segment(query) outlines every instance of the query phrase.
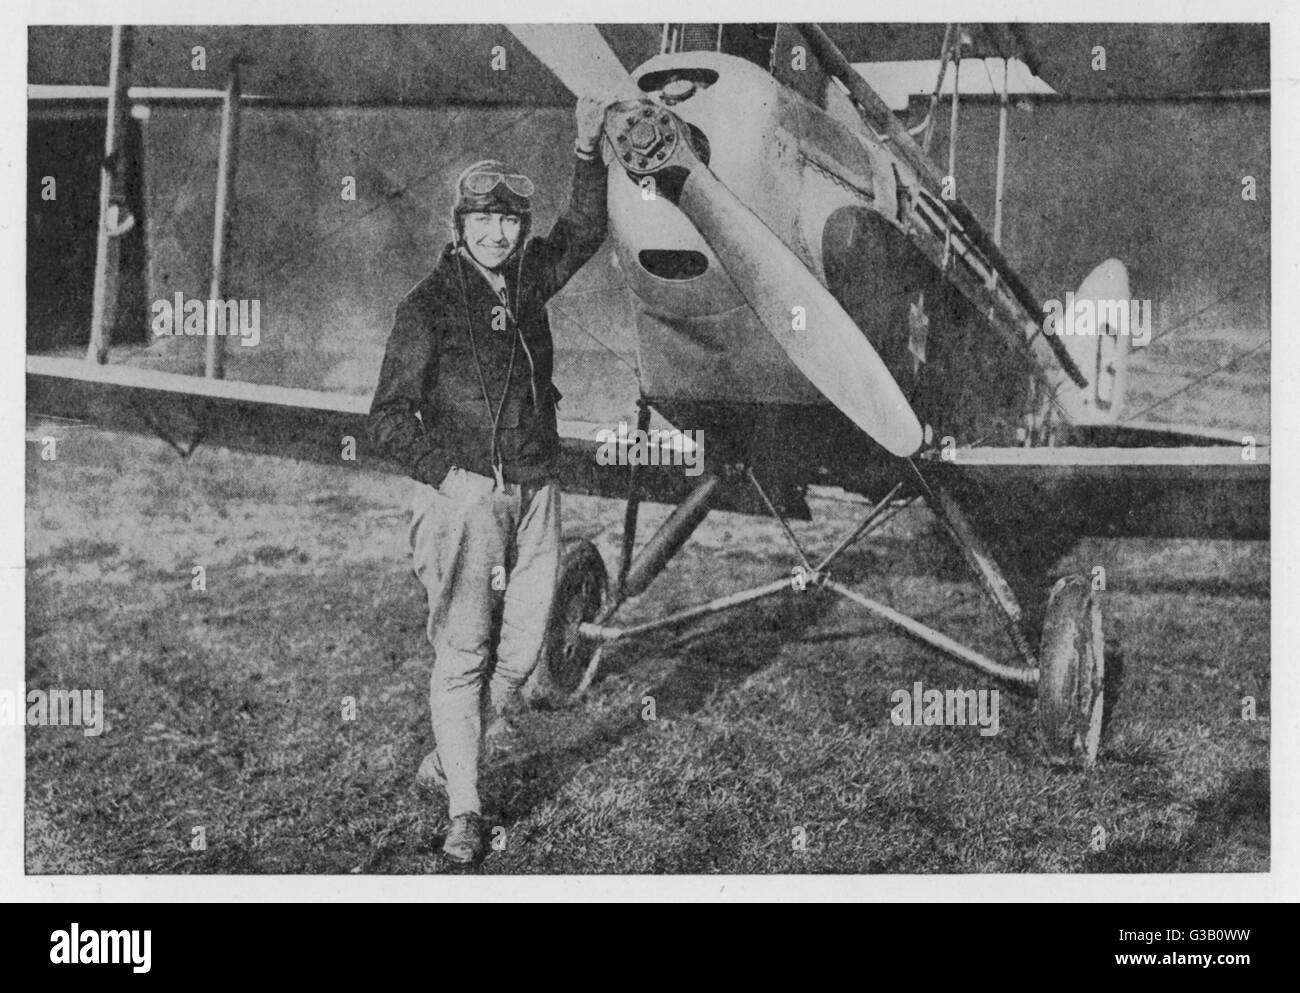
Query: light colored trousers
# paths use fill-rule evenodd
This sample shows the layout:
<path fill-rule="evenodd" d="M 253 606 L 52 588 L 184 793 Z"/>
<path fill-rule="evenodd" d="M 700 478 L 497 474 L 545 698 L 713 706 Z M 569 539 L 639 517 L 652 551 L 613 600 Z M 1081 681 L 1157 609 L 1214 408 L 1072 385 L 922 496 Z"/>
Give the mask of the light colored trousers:
<path fill-rule="evenodd" d="M 439 487 L 415 482 L 410 538 L 414 571 L 428 592 L 428 639 L 435 652 L 429 691 L 435 744 L 446 776 L 450 815 L 481 811 L 478 789 L 479 764 L 485 708 L 499 715 L 529 677 L 540 658 L 559 574 L 561 541 L 560 486 L 553 482 L 539 489 L 525 508 L 517 484 L 498 491 L 492 478 L 453 467 Z M 492 631 L 494 610 L 502 606 L 500 638 L 493 652 Z"/>

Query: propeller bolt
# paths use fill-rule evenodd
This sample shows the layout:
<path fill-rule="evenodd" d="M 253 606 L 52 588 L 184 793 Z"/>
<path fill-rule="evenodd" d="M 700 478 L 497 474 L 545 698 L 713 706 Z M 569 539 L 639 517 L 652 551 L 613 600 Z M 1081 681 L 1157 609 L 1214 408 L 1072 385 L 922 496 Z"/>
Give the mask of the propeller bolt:
<path fill-rule="evenodd" d="M 648 156 L 653 154 L 663 147 L 665 138 L 663 134 L 653 121 L 643 119 L 632 126 L 629 132 L 629 136 L 632 148 L 638 153 L 644 156 Z"/>

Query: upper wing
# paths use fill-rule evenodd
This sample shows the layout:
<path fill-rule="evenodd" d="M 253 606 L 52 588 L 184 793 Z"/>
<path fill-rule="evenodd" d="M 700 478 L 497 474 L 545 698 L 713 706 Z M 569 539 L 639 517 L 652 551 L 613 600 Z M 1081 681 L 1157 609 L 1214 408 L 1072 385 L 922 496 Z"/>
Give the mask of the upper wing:
<path fill-rule="evenodd" d="M 226 67 L 236 54 L 244 59 L 248 93 L 298 102 L 409 105 L 453 103 L 567 104 L 571 101 L 559 79 L 530 56 L 504 25 L 447 24 L 367 25 L 157 25 L 141 26 L 142 43 L 136 46 L 132 85 L 173 88 L 195 86 L 190 54 L 197 45 L 205 49 L 206 79 L 224 80 Z M 977 56 L 1020 56 L 1059 93 L 1077 97 L 1170 96 L 1268 88 L 1269 24 L 1080 23 L 967 24 Z M 108 76 L 109 26 L 34 25 L 29 28 L 29 84 L 102 85 Z M 938 59 L 944 24 L 842 23 L 825 24 L 827 32 L 852 62 Z M 624 65 L 638 65 L 659 51 L 662 24 L 602 24 L 600 32 Z M 1109 72 L 1094 71 L 1096 47 L 1105 49 Z M 494 47 L 501 46 L 509 71 L 497 71 L 493 64 Z M 393 72 L 394 63 L 405 64 L 405 71 Z"/>
<path fill-rule="evenodd" d="M 569 106 L 573 99 L 552 73 L 533 58 L 503 24 L 423 24 L 142 25 L 135 28 L 129 84 L 159 90 L 186 90 L 201 84 L 222 87 L 232 60 L 239 59 L 245 94 L 263 101 L 320 106 L 361 105 L 395 107 L 442 106 Z M 109 77 L 109 25 L 33 25 L 29 29 L 28 83 L 34 86 L 103 86 Z M 651 24 L 612 24 L 601 31 L 624 64 L 638 64 L 658 51 L 661 27 Z M 202 48 L 203 72 L 195 71 L 194 59 Z"/>

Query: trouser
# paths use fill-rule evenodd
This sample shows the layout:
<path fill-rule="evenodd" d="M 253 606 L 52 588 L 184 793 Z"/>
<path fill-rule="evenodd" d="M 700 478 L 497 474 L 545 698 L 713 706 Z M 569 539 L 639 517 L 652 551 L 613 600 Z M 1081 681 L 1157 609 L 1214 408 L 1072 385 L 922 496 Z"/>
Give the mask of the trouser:
<path fill-rule="evenodd" d="M 414 570 L 429 594 L 427 635 L 435 653 L 430 682 L 430 705 L 435 742 L 446 778 L 450 815 L 480 811 L 478 779 L 484 708 L 500 714 L 529 677 L 540 658 L 559 574 L 561 537 L 560 488 L 554 481 L 538 487 L 509 484 L 501 492 L 491 478 L 454 467 L 438 488 L 416 482 L 410 533 Z M 501 607 L 501 630 L 495 653 L 492 642 L 494 612 Z"/>

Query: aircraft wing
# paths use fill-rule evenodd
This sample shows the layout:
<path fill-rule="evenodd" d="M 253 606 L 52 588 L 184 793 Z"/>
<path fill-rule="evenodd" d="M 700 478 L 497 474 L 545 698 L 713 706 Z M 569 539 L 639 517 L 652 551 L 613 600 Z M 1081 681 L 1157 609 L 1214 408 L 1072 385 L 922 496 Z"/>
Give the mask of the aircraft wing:
<path fill-rule="evenodd" d="M 159 436 L 186 455 L 202 444 L 308 461 L 340 468 L 400 473 L 399 466 L 368 453 L 367 424 L 370 397 L 185 375 L 120 364 L 100 365 L 82 359 L 28 355 L 26 361 L 27 409 L 30 414 L 84 421 L 110 430 Z M 592 426 L 574 422 L 560 422 L 562 452 L 558 474 L 564 491 L 626 500 L 631 472 L 627 465 L 600 465 L 597 455 L 600 444 Z M 643 499 L 673 505 L 680 503 L 697 482 L 681 465 L 643 466 L 637 482 Z M 756 515 L 767 512 L 751 489 L 730 487 L 716 503 L 717 508 Z M 809 519 L 811 513 L 801 497 L 786 495 L 783 510 L 795 519 Z M 342 457 L 348 437 L 354 440 L 355 460 Z"/>
<path fill-rule="evenodd" d="M 503 25 L 445 24 L 372 25 L 147 25 L 135 54 L 134 85 L 167 88 L 195 86 L 190 54 L 197 45 L 205 48 L 205 78 L 223 80 L 231 58 L 239 57 L 245 68 L 245 92 L 299 103 L 404 105 L 457 104 L 566 105 L 572 101 L 562 84 L 526 51 Z M 968 24 L 976 55 L 1019 55 L 1061 94 L 1078 97 L 1149 97 L 1241 91 L 1268 88 L 1268 24 L 1078 23 Z M 29 84 L 102 85 L 108 76 L 109 26 L 34 25 L 29 28 Z M 830 23 L 823 26 L 852 62 L 938 60 L 944 24 Z M 658 52 L 662 24 L 601 24 L 600 31 L 624 65 L 637 65 Z M 494 71 L 491 53 L 499 45 L 511 71 Z M 1097 46 L 1107 53 L 1107 72 L 1098 72 L 1092 65 Z M 393 63 L 404 64 L 404 72 L 391 71 Z"/>
<path fill-rule="evenodd" d="M 503 24 L 429 24 L 139 25 L 132 54 L 131 85 L 161 91 L 181 91 L 201 85 L 223 86 L 232 61 L 240 62 L 244 92 L 254 98 L 301 106 L 570 106 L 573 100 L 562 84 L 530 55 Z M 28 83 L 34 86 L 103 86 L 109 75 L 109 25 L 33 25 L 29 27 Z M 601 31 L 623 63 L 636 65 L 658 52 L 661 26 L 653 24 L 609 24 Z M 203 71 L 195 71 L 196 49 L 203 49 Z"/>
<path fill-rule="evenodd" d="M 1269 536 L 1270 448 L 1266 438 L 1247 445 L 1219 433 L 1173 431 L 1162 426 L 1130 425 L 1116 428 L 1081 429 L 1070 446 L 1034 448 L 958 448 L 922 463 L 925 477 L 946 485 L 971 509 L 999 531 L 1029 533 L 1042 529 L 1048 517 L 1053 531 L 1065 535 L 1261 539 Z M 32 414 L 81 419 L 109 429 L 161 436 L 183 452 L 201 443 L 337 466 L 398 473 L 398 466 L 366 453 L 367 396 L 202 378 L 123 365 L 98 366 L 82 359 L 27 356 L 27 407 Z M 562 421 L 561 483 L 566 491 L 622 499 L 628 495 L 629 467 L 599 465 L 594 431 Z M 645 466 L 639 480 L 644 499 L 679 504 L 695 481 L 678 465 Z M 767 513 L 746 488 L 730 488 L 718 508 L 753 514 Z M 807 505 L 798 501 L 784 509 L 798 520 L 810 517 Z M 356 460 L 343 460 L 343 447 L 348 437 L 355 439 Z M 821 476 L 819 485 L 839 485 L 834 476 Z"/>
<path fill-rule="evenodd" d="M 923 471 L 929 479 L 943 483 L 990 529 L 1004 535 L 1055 534 L 1061 538 L 1120 537 L 1263 539 L 1269 538 L 1270 488 L 1270 450 L 1267 439 L 1230 443 L 1215 437 L 1130 425 L 1072 439 L 1081 443 L 1058 447 L 958 448 L 928 463 Z"/>

